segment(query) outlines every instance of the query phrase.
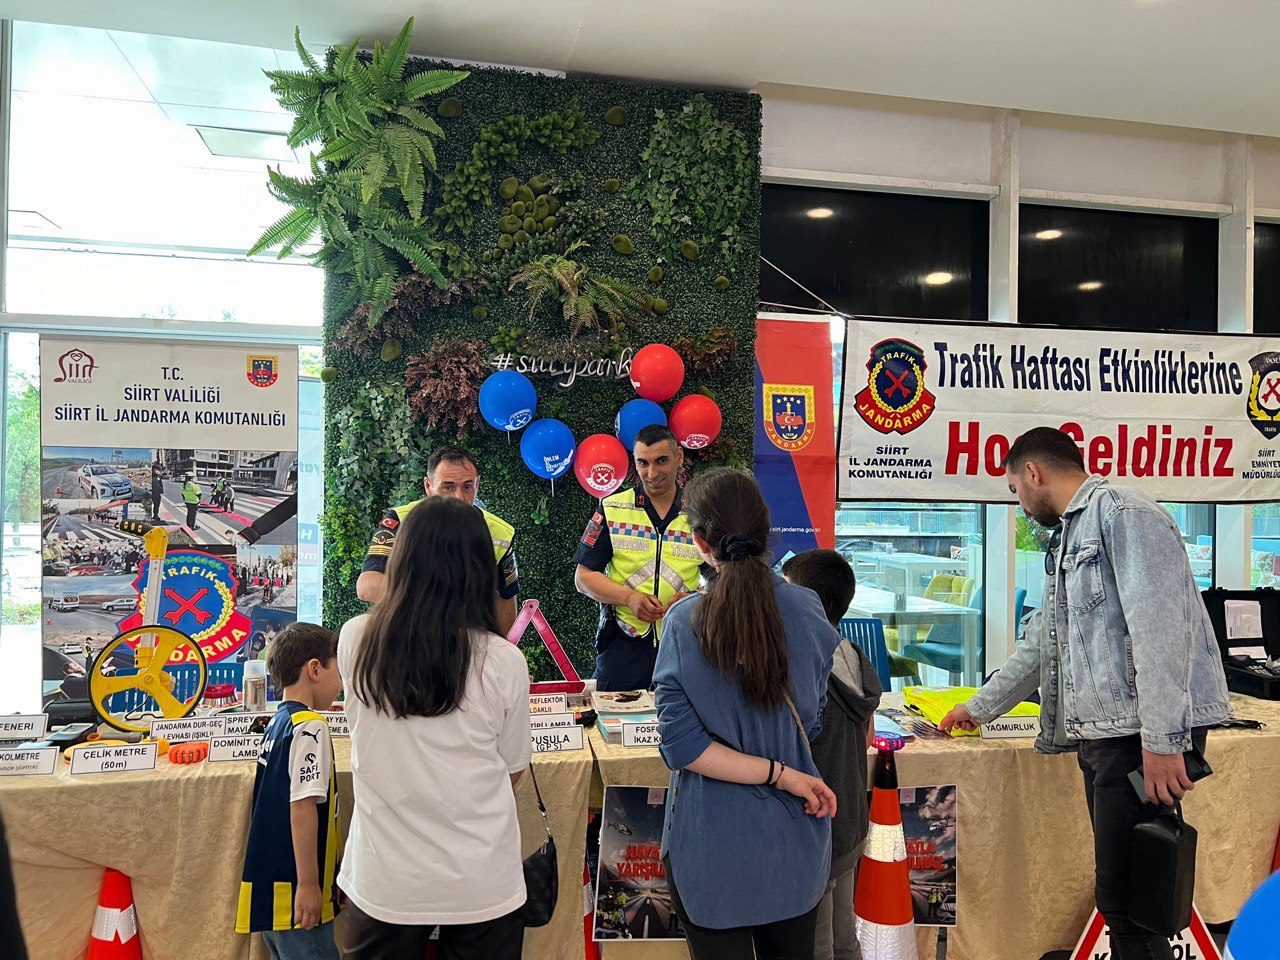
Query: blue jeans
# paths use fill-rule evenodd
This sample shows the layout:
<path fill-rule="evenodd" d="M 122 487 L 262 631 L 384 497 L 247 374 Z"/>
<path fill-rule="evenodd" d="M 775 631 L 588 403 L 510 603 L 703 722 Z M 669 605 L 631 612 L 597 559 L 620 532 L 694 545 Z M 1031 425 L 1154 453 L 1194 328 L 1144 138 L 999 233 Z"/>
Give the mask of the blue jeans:
<path fill-rule="evenodd" d="M 311 930 L 295 929 L 284 931 L 265 931 L 262 935 L 272 960 L 338 960 L 339 955 L 335 943 L 333 921 L 319 925 Z"/>

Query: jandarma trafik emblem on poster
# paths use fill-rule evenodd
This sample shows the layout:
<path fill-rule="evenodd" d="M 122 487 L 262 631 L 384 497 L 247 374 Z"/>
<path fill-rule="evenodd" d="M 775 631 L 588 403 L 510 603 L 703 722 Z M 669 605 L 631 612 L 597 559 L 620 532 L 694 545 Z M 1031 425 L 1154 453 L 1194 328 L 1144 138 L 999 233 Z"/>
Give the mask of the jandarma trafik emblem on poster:
<path fill-rule="evenodd" d="M 890 338 L 873 346 L 867 363 L 868 375 L 867 386 L 856 396 L 857 412 L 867 424 L 883 434 L 894 432 L 905 435 L 925 422 L 936 408 L 936 399 L 925 385 L 924 375 L 927 368 L 923 350 L 911 341 Z"/>

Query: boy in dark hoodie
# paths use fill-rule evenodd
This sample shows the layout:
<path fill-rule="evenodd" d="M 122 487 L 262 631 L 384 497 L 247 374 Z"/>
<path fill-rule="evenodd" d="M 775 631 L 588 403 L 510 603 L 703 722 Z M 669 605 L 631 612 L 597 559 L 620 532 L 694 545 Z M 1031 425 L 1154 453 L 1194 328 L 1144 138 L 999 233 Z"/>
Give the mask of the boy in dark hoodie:
<path fill-rule="evenodd" d="M 867 751 L 873 731 L 872 718 L 883 692 L 875 668 L 867 656 L 853 643 L 842 643 L 836 650 L 828 687 L 821 734 L 811 742 L 812 755 L 821 777 L 837 796 L 837 813 L 833 821 L 831 871 L 825 895 L 818 905 L 814 960 L 861 960 L 862 952 L 855 932 L 853 906 L 856 869 L 868 831 Z M 836 628 L 852 601 L 857 584 L 850 563 L 835 550 L 815 549 L 796 555 L 783 564 L 782 573 L 787 581 L 813 590 L 820 599 L 829 622 Z"/>

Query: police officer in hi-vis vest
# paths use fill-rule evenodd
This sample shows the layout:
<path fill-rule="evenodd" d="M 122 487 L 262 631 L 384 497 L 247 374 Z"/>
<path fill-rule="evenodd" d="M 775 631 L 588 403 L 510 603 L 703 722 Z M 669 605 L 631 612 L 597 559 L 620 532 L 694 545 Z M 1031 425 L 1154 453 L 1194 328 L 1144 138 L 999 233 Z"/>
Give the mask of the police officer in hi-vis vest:
<path fill-rule="evenodd" d="M 423 483 L 425 496 L 442 496 L 463 500 L 480 510 L 490 533 L 498 568 L 496 605 L 499 624 L 504 633 L 510 629 L 516 618 L 516 600 L 519 590 L 518 570 L 513 545 L 514 527 L 488 512 L 477 499 L 479 485 L 478 466 L 472 455 L 464 448 L 449 445 L 438 448 L 428 458 L 428 471 Z M 420 500 L 386 510 L 372 537 L 356 586 L 357 597 L 373 603 L 380 599 L 385 588 L 385 570 L 396 540 L 399 526 Z"/>
<path fill-rule="evenodd" d="M 650 687 L 663 615 L 674 600 L 698 589 L 701 562 L 687 518 L 682 511 L 682 492 L 676 481 L 684 457 L 673 433 L 665 426 L 651 425 L 638 432 L 632 451 L 643 489 L 622 490 L 602 500 L 585 531 L 574 556 L 577 591 L 601 603 L 601 623 L 597 638 L 596 681 L 600 691 L 642 689 Z"/>

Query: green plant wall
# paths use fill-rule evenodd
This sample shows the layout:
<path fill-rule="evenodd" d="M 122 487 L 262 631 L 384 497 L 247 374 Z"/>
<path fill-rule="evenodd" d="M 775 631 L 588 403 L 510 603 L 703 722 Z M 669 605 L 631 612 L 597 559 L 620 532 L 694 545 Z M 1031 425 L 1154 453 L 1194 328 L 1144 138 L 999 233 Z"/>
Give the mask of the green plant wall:
<path fill-rule="evenodd" d="M 574 591 L 572 553 L 596 504 L 569 473 L 554 484 L 535 478 L 521 462 L 518 437 L 453 417 L 441 407 L 434 429 L 427 426 L 435 406 L 479 387 L 476 353 L 434 361 L 424 375 L 438 380 L 414 409 L 406 392 L 406 370 L 436 339 L 480 341 L 491 354 L 534 334 L 544 348 L 566 349 L 570 327 L 554 300 L 543 303 L 531 319 L 523 290 L 507 290 L 510 269 L 538 253 L 551 253 L 585 231 L 591 244 L 572 256 L 591 271 L 640 287 L 653 299 L 650 311 L 625 334 L 632 349 L 657 341 L 695 349 L 680 397 L 700 389 L 716 398 L 726 419 L 720 442 L 687 458 L 693 471 L 710 462 L 750 464 L 755 317 L 758 291 L 760 102 L 754 95 L 645 85 L 594 77 L 557 78 L 484 67 L 421 106 L 443 129 L 424 206 L 440 245 L 432 254 L 455 283 L 449 293 L 424 279 L 407 289 L 371 329 L 368 308 L 326 320 L 326 479 L 324 620 L 333 628 L 365 609 L 354 588 L 370 535 L 386 507 L 420 497 L 425 458 L 436 444 L 459 441 L 475 454 L 481 467 L 481 497 L 489 509 L 515 526 L 523 599 L 536 598 L 579 669 L 590 675 L 598 607 Z M 592 433 L 612 433 L 614 414 L 635 394 L 627 381 L 578 380 L 569 390 L 534 375 L 539 397 L 537 416 L 564 420 L 579 441 Z M 559 218 L 573 224 L 567 236 L 535 228 L 503 264 L 498 240 L 512 178 L 524 185 L 533 182 L 556 196 Z M 537 679 L 556 675 L 540 646 L 532 638 L 525 646 Z M 347 294 L 343 277 L 330 270 L 326 284 L 327 313 Z M 577 352 L 597 356 L 623 345 L 582 337 Z M 445 65 L 410 59 L 405 77 Z M 741 148 L 741 164 L 707 163 Z M 538 210 L 545 225 L 548 204 Z"/>

